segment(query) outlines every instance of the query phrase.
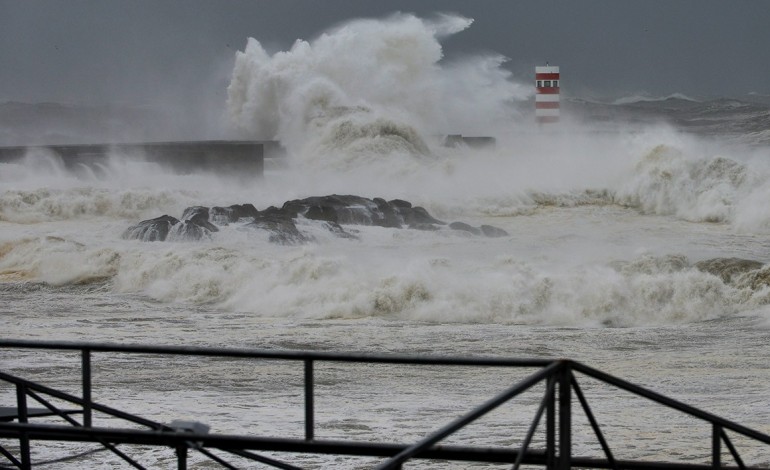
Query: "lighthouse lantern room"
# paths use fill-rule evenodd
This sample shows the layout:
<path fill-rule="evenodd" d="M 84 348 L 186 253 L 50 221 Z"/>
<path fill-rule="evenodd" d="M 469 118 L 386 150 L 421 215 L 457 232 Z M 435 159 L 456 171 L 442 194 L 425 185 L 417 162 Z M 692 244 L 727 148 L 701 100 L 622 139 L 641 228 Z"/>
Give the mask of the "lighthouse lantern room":
<path fill-rule="evenodd" d="M 558 66 L 545 65 L 547 66 L 536 66 L 536 97 L 535 102 L 536 110 L 535 114 L 538 123 L 554 123 L 559 121 L 560 109 L 560 102 L 559 98 L 560 90 L 560 74 Z"/>

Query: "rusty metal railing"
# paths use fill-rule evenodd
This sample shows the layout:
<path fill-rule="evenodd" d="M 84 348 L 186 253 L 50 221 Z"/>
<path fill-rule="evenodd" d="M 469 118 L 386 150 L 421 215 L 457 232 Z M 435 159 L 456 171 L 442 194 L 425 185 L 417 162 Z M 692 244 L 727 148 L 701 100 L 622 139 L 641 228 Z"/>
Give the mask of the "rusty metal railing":
<path fill-rule="evenodd" d="M 295 469 L 299 467 L 255 452 L 311 453 L 365 456 L 382 458 L 376 469 L 399 469 L 411 459 L 427 459 L 511 464 L 514 470 L 525 464 L 540 466 L 550 470 L 590 468 L 657 470 L 757 469 L 745 464 L 726 431 L 744 436 L 765 446 L 770 446 L 770 436 L 725 419 L 574 361 L 564 360 L 360 354 L 306 351 L 240 349 L 0 340 L 0 352 L 36 349 L 79 352 L 82 388 L 80 397 L 7 373 L 0 365 L 0 382 L 15 387 L 16 403 L 5 422 L 0 422 L 0 437 L 18 442 L 15 454 L 0 444 L 0 452 L 11 465 L 0 468 L 33 469 L 30 447 L 34 441 L 96 442 L 136 469 L 146 467 L 117 447 L 136 445 L 161 446 L 175 449 L 177 468 L 187 469 L 188 453 L 193 450 L 225 468 L 239 468 L 212 451 L 222 452 L 277 468 Z M 164 356 L 192 356 L 284 361 L 298 364 L 303 370 L 304 406 L 304 439 L 221 434 L 210 434 L 194 427 L 163 424 L 95 402 L 92 397 L 92 358 L 94 352 L 121 354 L 144 354 Z M 532 373 L 463 415 L 414 443 L 398 443 L 317 439 L 315 433 L 315 363 L 380 364 L 423 366 L 460 366 L 534 369 Z M 576 373 L 615 387 L 702 421 L 711 427 L 711 462 L 660 462 L 621 460 L 616 458 L 578 381 Z M 524 439 L 518 448 L 442 445 L 438 443 L 538 384 L 544 384 L 544 392 Z M 572 455 L 573 405 L 581 407 L 602 450 L 603 458 Z M 93 427 L 93 413 L 99 413 L 141 426 L 145 429 Z M 56 416 L 67 424 L 36 424 L 31 421 L 30 400 L 42 406 L 45 414 Z M 545 432 L 545 449 L 531 449 L 532 437 L 542 425 Z M 734 465 L 727 466 L 722 462 L 723 446 L 728 450 Z M 53 405 L 51 397 L 76 407 L 68 410 Z M 82 412 L 81 422 L 72 416 Z"/>

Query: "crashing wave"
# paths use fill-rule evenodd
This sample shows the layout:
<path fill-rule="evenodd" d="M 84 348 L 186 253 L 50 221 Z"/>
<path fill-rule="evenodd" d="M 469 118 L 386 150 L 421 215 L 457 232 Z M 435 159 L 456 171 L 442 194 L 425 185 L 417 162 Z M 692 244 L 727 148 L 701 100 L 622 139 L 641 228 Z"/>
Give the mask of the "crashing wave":
<path fill-rule="evenodd" d="M 708 222 L 732 222 L 736 205 L 742 201 L 751 189 L 753 181 L 745 165 L 725 157 L 716 157 L 711 159 L 697 158 L 689 158 L 682 152 L 670 146 L 660 145 L 651 150 L 637 165 L 634 174 L 616 194 L 616 201 L 620 204 L 639 208 L 646 212 L 664 215 L 675 215 L 686 220 Z"/>
<path fill-rule="evenodd" d="M 473 20 L 454 15 L 444 15 L 428 20 L 408 14 L 396 14 L 385 20 L 355 20 L 328 31 L 311 41 L 298 40 L 289 50 L 270 55 L 256 39 L 249 39 L 244 51 L 237 53 L 228 95 L 228 109 L 231 120 L 246 138 L 278 138 L 304 165 L 340 167 L 355 164 L 358 157 L 369 163 L 373 158 L 398 156 L 419 157 L 428 154 L 424 136 L 452 132 L 494 128 L 511 119 L 510 101 L 527 97 L 532 92 L 510 80 L 510 74 L 500 67 L 503 61 L 499 56 L 478 57 L 451 64 L 444 64 L 440 40 L 467 29 Z"/>
<path fill-rule="evenodd" d="M 611 103 L 617 105 L 622 105 L 646 102 L 659 102 L 671 100 L 679 100 L 697 103 L 701 101 L 681 93 L 674 93 L 666 96 L 654 96 L 647 94 L 633 95 L 619 98 Z"/>

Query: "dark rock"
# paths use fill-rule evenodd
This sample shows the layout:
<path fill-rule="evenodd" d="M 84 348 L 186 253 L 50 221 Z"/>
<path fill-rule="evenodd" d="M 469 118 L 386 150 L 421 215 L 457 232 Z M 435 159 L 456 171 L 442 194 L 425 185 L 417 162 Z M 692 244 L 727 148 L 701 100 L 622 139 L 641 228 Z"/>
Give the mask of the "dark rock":
<path fill-rule="evenodd" d="M 493 226 L 487 225 L 481 225 L 480 229 L 485 236 L 490 237 L 503 237 L 510 236 L 508 232 L 502 229 Z"/>
<path fill-rule="evenodd" d="M 250 218 L 254 218 L 258 216 L 259 212 L 252 204 L 243 204 L 239 205 L 233 205 L 226 207 L 213 207 L 210 211 L 210 221 L 215 224 L 220 225 L 225 225 L 237 222 L 242 219 Z"/>
<path fill-rule="evenodd" d="M 400 209 L 403 208 L 410 208 L 413 206 L 410 202 L 398 199 L 395 199 L 388 202 L 392 207 Z"/>
<path fill-rule="evenodd" d="M 288 201 L 279 209 L 272 207 L 262 212 L 292 219 L 300 215 L 312 220 L 318 220 L 330 223 L 327 227 L 335 234 L 347 233 L 342 228 L 338 230 L 334 224 L 345 225 L 361 225 L 378 226 L 390 228 L 400 228 L 406 225 L 412 228 L 424 230 L 437 230 L 436 225 L 445 225 L 443 221 L 433 218 L 423 207 L 412 207 L 411 203 L 401 200 L 394 200 L 389 202 L 381 198 L 370 199 L 352 195 L 329 195 Z"/>
<path fill-rule="evenodd" d="M 480 228 L 474 227 L 466 223 L 460 222 L 454 222 L 449 224 L 449 228 L 470 233 L 474 235 L 483 235 L 487 237 L 504 237 L 510 235 L 505 230 L 489 225 L 482 225 Z"/>
<path fill-rule="evenodd" d="M 429 224 L 446 225 L 446 223 L 430 216 L 426 209 L 419 207 L 405 208 L 400 208 L 397 212 L 402 216 L 405 223 L 409 227 L 420 224 Z"/>
<path fill-rule="evenodd" d="M 144 241 L 165 241 L 171 228 L 180 222 L 178 219 L 164 214 L 163 216 L 153 219 L 143 221 L 134 226 L 128 228 L 123 234 L 123 239 L 136 239 Z"/>
<path fill-rule="evenodd" d="M 126 231 L 125 237 L 153 240 L 198 240 L 210 237 L 211 233 L 219 230 L 216 225 L 225 225 L 245 219 L 252 219 L 245 226 L 270 232 L 270 241 L 283 244 L 296 244 L 309 242 L 313 238 L 301 232 L 296 225 L 296 219 L 301 216 L 309 219 L 323 222 L 322 227 L 339 237 L 356 239 L 357 237 L 344 229 L 342 225 L 367 225 L 394 228 L 408 227 L 412 229 L 434 231 L 447 224 L 435 218 L 422 207 L 414 207 L 407 201 L 396 199 L 390 201 L 380 198 L 370 199 L 352 195 L 330 195 L 288 201 L 280 208 L 271 206 L 261 212 L 250 204 L 211 208 L 200 206 L 189 207 L 184 212 L 181 223 L 162 218 L 142 222 Z M 477 235 L 504 236 L 508 235 L 504 230 L 485 225 L 480 229 L 457 221 L 449 227 Z"/>
<path fill-rule="evenodd" d="M 168 240 L 173 241 L 197 241 L 210 238 L 211 231 L 189 220 L 176 224 L 169 232 Z"/>
<path fill-rule="evenodd" d="M 269 231 L 269 242 L 287 245 L 292 245 L 306 243 L 312 239 L 303 234 L 298 230 L 293 218 L 281 213 L 275 211 L 264 211 L 252 222 L 246 225 L 248 227 Z"/>
<path fill-rule="evenodd" d="M 341 226 L 335 222 L 324 221 L 324 225 L 327 230 L 332 233 L 341 238 L 351 239 L 358 240 L 359 238 L 358 236 L 347 231 Z"/>
<path fill-rule="evenodd" d="M 401 228 L 404 221 L 403 219 L 397 211 L 396 207 L 390 205 L 388 202 L 381 198 L 374 198 L 373 201 L 376 205 L 378 210 L 382 216 L 382 222 L 381 226 L 389 228 Z"/>
<path fill-rule="evenodd" d="M 233 216 L 232 210 L 228 207 L 220 207 L 216 206 L 211 208 L 210 213 L 210 218 L 212 222 L 217 225 L 224 226 L 237 221 L 238 219 Z"/>
<path fill-rule="evenodd" d="M 338 196 L 334 195 L 327 198 L 327 204 L 334 208 L 337 213 L 337 222 L 343 225 L 347 224 L 358 225 L 381 225 L 384 218 L 377 209 L 377 205 L 373 201 L 366 198 L 355 196 Z"/>
<path fill-rule="evenodd" d="M 189 207 L 183 212 L 182 221 L 180 224 L 174 226 L 169 232 L 167 239 L 177 241 L 197 241 L 206 238 L 210 238 L 210 233 L 220 231 L 217 227 L 209 222 L 209 208 L 202 206 Z"/>
<path fill-rule="evenodd" d="M 300 215 L 316 220 L 324 220 L 341 224 L 385 226 L 385 217 L 374 201 L 363 197 L 348 195 L 331 195 L 322 197 L 312 197 L 300 200 L 287 201 L 282 208 L 291 218 Z"/>
<path fill-rule="evenodd" d="M 366 225 L 393 228 L 400 228 L 404 225 L 431 224 L 445 225 L 443 221 L 433 218 L 423 207 L 413 207 L 409 202 L 398 200 L 388 202 L 380 198 L 370 199 L 358 196 L 348 195 L 331 195 L 320 197 L 314 197 L 286 202 L 281 209 L 291 218 L 301 215 L 314 220 L 321 220 L 338 223 L 342 225 Z"/>
<path fill-rule="evenodd" d="M 313 205 L 308 208 L 304 215 L 307 219 L 325 221 L 337 224 L 338 219 L 336 210 L 329 206 Z"/>
<path fill-rule="evenodd" d="M 209 207 L 195 206 L 186 209 L 183 213 L 182 219 L 184 222 L 196 225 L 210 232 L 216 232 L 220 230 L 209 221 Z"/>
<path fill-rule="evenodd" d="M 476 228 L 466 223 L 460 222 L 454 222 L 448 225 L 450 229 L 456 230 L 463 231 L 471 233 L 475 235 L 482 235 L 481 229 Z"/>
<path fill-rule="evenodd" d="M 189 220 L 194 217 L 197 217 L 202 215 L 205 216 L 205 219 L 208 220 L 209 212 L 209 208 L 204 206 L 193 206 L 185 209 L 180 220 L 184 221 L 185 220 Z"/>
<path fill-rule="evenodd" d="M 446 223 L 433 217 L 422 207 L 413 207 L 410 202 L 398 199 L 395 199 L 388 202 L 388 205 L 395 211 L 399 218 L 401 223 L 413 228 L 426 224 L 433 225 L 446 225 Z"/>

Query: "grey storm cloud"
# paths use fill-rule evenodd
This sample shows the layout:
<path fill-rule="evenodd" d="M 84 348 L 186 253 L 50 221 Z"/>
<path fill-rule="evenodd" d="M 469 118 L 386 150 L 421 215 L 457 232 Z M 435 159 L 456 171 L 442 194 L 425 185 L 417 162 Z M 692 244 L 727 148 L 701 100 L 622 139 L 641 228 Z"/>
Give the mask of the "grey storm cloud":
<path fill-rule="evenodd" d="M 715 0 L 645 1 L 601 0 L 566 1 L 544 0 L 418 1 L 327 0 L 235 1 L 191 0 L 179 1 L 113 0 L 0 0 L 0 100 L 88 102 L 172 102 L 223 100 L 235 51 L 244 47 L 247 37 L 255 37 L 270 50 L 288 49 L 296 39 L 311 39 L 330 26 L 358 17 L 382 17 L 397 11 L 428 17 L 439 12 L 456 13 L 475 20 L 470 29 L 447 39 L 443 45 L 447 58 L 481 52 L 497 52 L 511 59 L 506 65 L 517 79 L 530 80 L 533 66 L 549 61 L 562 67 L 563 86 L 574 94 L 676 93 L 711 96 L 741 95 L 751 92 L 770 94 L 770 3 L 761 0 L 724 2 Z"/>

